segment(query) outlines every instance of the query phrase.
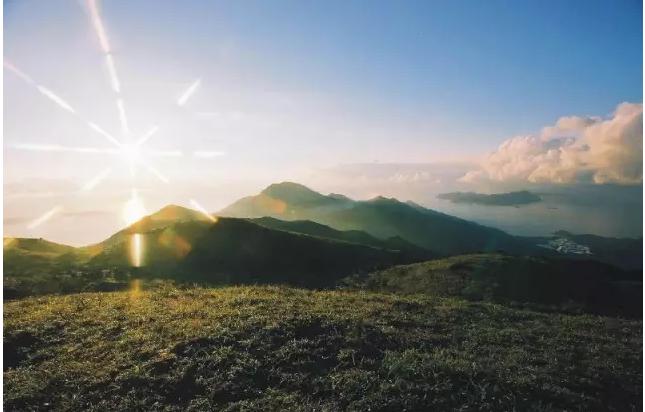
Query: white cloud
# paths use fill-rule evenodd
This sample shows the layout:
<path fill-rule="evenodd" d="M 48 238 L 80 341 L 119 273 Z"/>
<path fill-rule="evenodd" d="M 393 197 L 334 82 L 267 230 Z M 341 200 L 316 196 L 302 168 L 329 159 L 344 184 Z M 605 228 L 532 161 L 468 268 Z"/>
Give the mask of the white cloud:
<path fill-rule="evenodd" d="M 480 169 L 470 171 L 458 180 L 469 183 L 489 181 L 506 182 L 558 183 L 592 182 L 596 183 L 637 184 L 642 183 L 643 166 L 642 162 L 643 144 L 643 104 L 622 103 L 609 118 L 572 116 L 560 118 L 555 125 L 546 127 L 538 134 L 534 135 L 514 137 L 504 142 L 480 164 Z"/>

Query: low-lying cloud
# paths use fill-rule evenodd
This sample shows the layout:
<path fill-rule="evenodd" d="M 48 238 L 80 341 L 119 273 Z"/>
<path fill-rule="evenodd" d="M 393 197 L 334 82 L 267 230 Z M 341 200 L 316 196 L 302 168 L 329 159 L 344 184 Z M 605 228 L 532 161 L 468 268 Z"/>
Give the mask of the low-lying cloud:
<path fill-rule="evenodd" d="M 641 184 L 643 176 L 643 104 L 621 103 L 610 118 L 572 116 L 560 118 L 555 125 L 546 127 L 538 134 L 511 138 L 503 143 L 481 163 L 480 169 L 470 171 L 458 180 L 462 182 L 475 183 L 488 181 L 499 182 L 561 183 L 632 184 Z"/>

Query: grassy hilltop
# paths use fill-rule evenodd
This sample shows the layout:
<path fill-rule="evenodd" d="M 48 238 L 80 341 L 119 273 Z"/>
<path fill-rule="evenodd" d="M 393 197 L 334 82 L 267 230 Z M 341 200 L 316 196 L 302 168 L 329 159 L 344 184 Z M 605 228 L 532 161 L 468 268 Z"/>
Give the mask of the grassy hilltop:
<path fill-rule="evenodd" d="M 4 406 L 6 410 L 375 410 L 638 410 L 642 409 L 642 322 L 612 318 L 539 313 L 449 298 L 389 295 L 367 292 L 311 291 L 279 287 L 234 287 L 218 289 L 179 289 L 164 287 L 150 292 L 135 288 L 129 292 L 83 294 L 25 299 L 4 304 Z"/>

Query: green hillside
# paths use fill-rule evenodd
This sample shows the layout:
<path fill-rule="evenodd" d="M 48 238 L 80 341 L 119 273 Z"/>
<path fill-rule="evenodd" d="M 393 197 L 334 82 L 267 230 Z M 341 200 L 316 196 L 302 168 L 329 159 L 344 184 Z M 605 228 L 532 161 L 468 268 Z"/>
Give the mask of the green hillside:
<path fill-rule="evenodd" d="M 306 220 L 286 221 L 268 217 L 249 219 L 253 222 L 269 228 L 304 234 L 329 239 L 364 245 L 391 250 L 396 250 L 401 252 L 415 260 L 425 260 L 437 257 L 435 253 L 415 245 L 397 236 L 385 239 L 379 239 L 363 231 L 353 230 L 340 231 L 325 225 Z"/>
<path fill-rule="evenodd" d="M 497 254 L 476 254 L 459 256 L 390 268 L 365 276 L 355 276 L 345 281 L 345 285 L 376 291 L 411 294 L 422 293 L 432 296 L 453 297 L 504 303 L 526 304 L 534 308 L 638 317 L 642 317 L 642 275 L 624 271 L 601 262 L 512 256 Z"/>
<path fill-rule="evenodd" d="M 3 240 L 3 248 L 5 252 L 12 251 L 18 251 L 27 252 L 44 256 L 59 256 L 63 254 L 75 251 L 74 247 L 56 243 L 40 238 L 25 238 L 5 237 Z"/>
<path fill-rule="evenodd" d="M 86 279 L 72 279 L 71 271 L 89 261 L 90 255 L 81 249 L 48 241 L 43 239 L 29 238 L 4 238 L 3 246 L 3 295 L 6 300 L 33 294 L 50 293 L 55 293 L 63 291 L 78 291 L 81 284 L 85 285 L 90 282 Z"/>
<path fill-rule="evenodd" d="M 130 252 L 132 247 L 131 235 L 139 232 L 143 246 L 142 267 L 138 269 L 138 273 L 170 277 L 177 280 L 201 281 L 215 284 L 282 283 L 310 287 L 332 287 L 340 277 L 415 260 L 398 251 L 388 250 L 272 229 L 242 219 L 220 218 L 215 223 L 208 221 L 186 221 L 148 230 L 145 220 L 112 237 L 103 251 L 94 257 L 90 263 L 95 267 L 131 266 Z"/>
<path fill-rule="evenodd" d="M 399 236 L 422 247 L 444 254 L 459 254 L 480 251 L 491 251 L 504 250 L 510 252 L 522 251 L 531 247 L 520 239 L 509 235 L 499 230 L 483 226 L 447 215 L 429 210 L 420 210 L 407 204 L 400 202 L 395 199 L 377 198 L 369 201 L 358 202 L 351 208 L 346 208 L 332 212 L 319 218 L 321 222 L 343 230 L 357 229 L 366 231 L 376 236 L 381 237 Z"/>
<path fill-rule="evenodd" d="M 4 304 L 4 408 L 8 411 L 39 410 L 162 410 L 166 411 L 241 410 L 255 411 L 424 410 L 542 411 L 547 410 L 640 410 L 642 406 L 642 322 L 599 317 L 544 314 L 452 299 L 346 292 L 320 292 L 274 287 L 240 287 L 236 288 L 140 291 L 86 294 L 28 299 Z"/>

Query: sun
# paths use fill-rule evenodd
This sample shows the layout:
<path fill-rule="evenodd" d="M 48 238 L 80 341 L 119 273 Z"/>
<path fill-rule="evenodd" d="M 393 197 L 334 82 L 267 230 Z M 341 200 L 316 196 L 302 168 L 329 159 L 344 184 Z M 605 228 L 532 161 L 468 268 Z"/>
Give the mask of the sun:
<path fill-rule="evenodd" d="M 146 214 L 146 210 L 141 199 L 138 194 L 137 189 L 132 189 L 131 198 L 124 204 L 122 217 L 126 224 L 130 225 L 141 219 Z"/>
<path fill-rule="evenodd" d="M 122 147 L 122 154 L 125 159 L 130 163 L 137 163 L 140 159 L 141 154 L 138 145 L 134 144 L 124 144 Z"/>

